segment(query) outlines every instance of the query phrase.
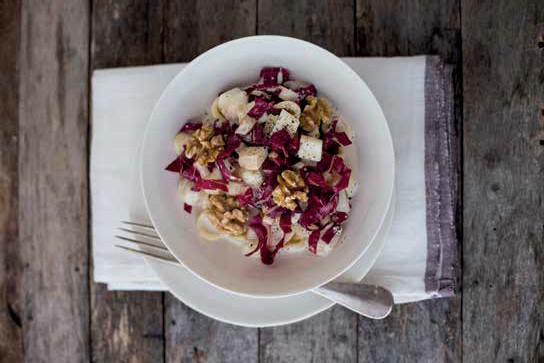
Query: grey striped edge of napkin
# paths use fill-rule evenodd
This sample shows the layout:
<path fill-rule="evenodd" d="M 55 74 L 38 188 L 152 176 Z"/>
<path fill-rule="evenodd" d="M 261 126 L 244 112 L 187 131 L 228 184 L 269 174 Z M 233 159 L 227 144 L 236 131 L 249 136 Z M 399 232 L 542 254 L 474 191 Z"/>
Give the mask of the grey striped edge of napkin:
<path fill-rule="evenodd" d="M 434 297 L 446 297 L 455 295 L 458 267 L 458 238 L 456 228 L 459 172 L 458 165 L 458 138 L 454 116 L 453 67 L 445 64 L 438 56 L 428 56 L 426 61 L 425 82 L 425 173 L 426 195 L 427 249 L 427 260 L 425 278 L 425 290 Z"/>

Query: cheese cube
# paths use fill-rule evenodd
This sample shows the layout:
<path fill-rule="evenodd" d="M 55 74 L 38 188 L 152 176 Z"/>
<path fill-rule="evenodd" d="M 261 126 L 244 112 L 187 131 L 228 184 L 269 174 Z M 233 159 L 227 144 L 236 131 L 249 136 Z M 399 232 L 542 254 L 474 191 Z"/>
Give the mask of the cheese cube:
<path fill-rule="evenodd" d="M 234 181 L 230 181 L 228 185 L 228 195 L 234 196 L 242 194 L 246 191 L 247 187 L 243 183 Z"/>
<path fill-rule="evenodd" d="M 322 156 L 322 140 L 312 137 L 305 135 L 301 135 L 300 142 L 300 147 L 297 154 L 301 159 L 309 160 L 314 161 L 320 161 Z"/>
<path fill-rule="evenodd" d="M 217 105 L 220 112 L 224 117 L 230 121 L 237 121 L 240 111 L 246 106 L 248 99 L 246 92 L 238 88 L 234 88 L 228 91 L 227 91 L 220 95 L 218 101 Z"/>
<path fill-rule="evenodd" d="M 298 94 L 292 90 L 288 88 L 281 86 L 280 87 L 280 92 L 278 96 L 280 99 L 288 101 L 297 101 L 298 97 Z"/>
<path fill-rule="evenodd" d="M 235 132 L 237 134 L 241 135 L 245 135 L 249 133 L 252 129 L 256 123 L 255 119 L 247 115 L 242 118 L 241 117 L 240 123 L 238 127 Z"/>
<path fill-rule="evenodd" d="M 338 212 L 342 212 L 349 213 L 350 209 L 349 200 L 346 191 L 341 191 L 339 194 L 339 198 L 336 210 Z"/>
<path fill-rule="evenodd" d="M 246 169 L 253 170 L 259 170 L 262 164 L 267 156 L 267 149 L 264 147 L 245 147 L 239 151 L 239 157 L 238 161 L 241 167 Z"/>
<path fill-rule="evenodd" d="M 299 119 L 295 117 L 285 110 L 283 108 L 272 130 L 272 134 L 285 128 L 291 136 L 295 135 L 299 126 Z"/>
<path fill-rule="evenodd" d="M 249 186 L 253 188 L 257 188 L 261 185 L 263 181 L 263 177 L 261 172 L 257 170 L 257 171 L 253 170 L 249 170 L 242 168 L 241 168 L 239 172 L 239 174 L 243 181 Z"/>

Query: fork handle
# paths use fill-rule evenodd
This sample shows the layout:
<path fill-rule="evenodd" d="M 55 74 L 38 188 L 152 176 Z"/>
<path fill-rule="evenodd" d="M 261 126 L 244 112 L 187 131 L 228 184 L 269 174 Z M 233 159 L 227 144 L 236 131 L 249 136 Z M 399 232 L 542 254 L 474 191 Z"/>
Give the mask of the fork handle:
<path fill-rule="evenodd" d="M 312 290 L 313 292 L 330 300 L 365 317 L 373 319 L 382 319 L 388 316 L 392 309 L 393 303 L 393 297 L 390 291 L 382 287 L 365 284 L 332 282 Z"/>

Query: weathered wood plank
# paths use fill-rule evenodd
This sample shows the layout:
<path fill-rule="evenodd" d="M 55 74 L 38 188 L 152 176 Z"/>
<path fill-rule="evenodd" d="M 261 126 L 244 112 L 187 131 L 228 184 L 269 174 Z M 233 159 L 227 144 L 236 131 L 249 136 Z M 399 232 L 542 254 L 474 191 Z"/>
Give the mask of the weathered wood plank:
<path fill-rule="evenodd" d="M 230 0 L 226 1 L 196 0 L 180 1 L 166 0 L 164 26 L 164 61 L 168 63 L 188 61 L 207 50 L 226 41 L 255 34 L 256 24 L 256 0 Z"/>
<path fill-rule="evenodd" d="M 260 360 L 264 362 L 352 362 L 357 360 L 357 315 L 339 307 L 335 307 L 308 320 L 292 325 L 273 328 L 261 329 L 260 350 Z M 296 37 L 318 44 L 340 56 L 351 56 L 354 51 L 354 10 L 353 1 L 282 1 L 260 0 L 258 7 L 258 34 L 277 34 Z"/>
<path fill-rule="evenodd" d="M 89 5 L 86 1 L 52 1 L 24 1 L 21 6 L 20 77 L 19 100 L 19 156 L 18 160 L 19 182 L 19 228 L 21 260 L 24 265 L 23 282 L 23 305 L 22 324 L 24 328 L 24 353 L 26 361 L 59 362 L 89 361 L 88 209 L 87 198 L 88 189 L 87 172 L 88 87 Z"/>
<path fill-rule="evenodd" d="M 357 56 L 404 56 L 422 54 L 440 54 L 446 62 L 454 65 L 456 97 L 457 123 L 461 125 L 460 112 L 461 105 L 460 94 L 460 70 L 461 54 L 459 0 L 425 1 L 403 1 L 357 0 L 356 10 L 357 28 Z M 462 351 L 461 328 L 461 298 L 458 296 L 452 299 L 425 302 L 395 307 L 390 317 L 383 321 L 376 322 L 360 318 L 359 323 L 359 361 L 402 361 L 409 362 L 460 361 Z"/>
<path fill-rule="evenodd" d="M 260 338 L 260 362 L 357 362 L 357 315 L 341 307 L 333 307 L 325 312 L 302 322 L 280 327 L 261 329 Z"/>
<path fill-rule="evenodd" d="M 461 362 L 460 321 L 460 298 L 456 298 L 455 302 L 446 299 L 394 306 L 392 314 L 386 319 L 381 321 L 372 321 L 365 319 L 359 320 L 359 362 Z"/>
<path fill-rule="evenodd" d="M 92 357 L 95 362 L 162 362 L 164 355 L 163 294 L 156 292 L 109 292 L 104 285 L 94 284 L 91 276 L 91 311 Z M 162 58 L 161 40 L 162 18 L 162 3 L 158 1 L 143 0 L 133 1 L 105 1 L 99 0 L 93 2 L 91 60 L 93 69 L 160 63 Z"/>
<path fill-rule="evenodd" d="M 259 0 L 258 9 L 258 33 L 291 36 L 310 41 L 323 47 L 340 56 L 351 56 L 354 52 L 354 2 L 346 0 L 334 1 L 321 0 L 317 1 L 295 1 L 283 0 L 279 1 L 267 0 Z"/>
<path fill-rule="evenodd" d="M 535 362 L 544 360 L 544 221 L 542 168 L 544 164 L 544 75 L 542 45 L 537 44 L 544 35 L 544 7 L 542 1 L 535 0 L 515 1 L 462 1 L 464 118 L 464 234 L 463 359 L 468 362 L 486 361 Z"/>
<path fill-rule="evenodd" d="M 23 357 L 22 335 L 20 286 L 22 275 L 19 261 L 18 246 L 18 169 L 17 165 L 18 141 L 18 81 L 17 50 L 19 38 L 20 5 L 18 1 L 9 1 L 0 0 L 0 115 L 2 119 L 0 123 L 0 362 L 14 362 L 21 361 Z"/>
<path fill-rule="evenodd" d="M 170 294 L 166 294 L 166 313 L 165 317 L 166 333 L 166 362 L 231 362 L 235 363 L 242 362 L 256 362 L 258 354 L 258 330 L 233 326 L 213 320 L 198 313 L 181 303 Z"/>
<path fill-rule="evenodd" d="M 229 1 L 218 2 L 214 1 L 190 0 L 192 1 L 167 1 L 164 11 L 165 16 L 164 25 L 163 61 L 167 63 L 189 61 L 201 53 L 218 44 L 239 37 L 254 35 L 256 26 L 255 0 Z M 218 322 L 201 315 L 185 306 L 170 294 L 165 294 L 165 314 L 166 362 L 190 361 L 203 362 L 248 362 L 257 361 L 258 351 L 258 330 L 238 327 Z"/>

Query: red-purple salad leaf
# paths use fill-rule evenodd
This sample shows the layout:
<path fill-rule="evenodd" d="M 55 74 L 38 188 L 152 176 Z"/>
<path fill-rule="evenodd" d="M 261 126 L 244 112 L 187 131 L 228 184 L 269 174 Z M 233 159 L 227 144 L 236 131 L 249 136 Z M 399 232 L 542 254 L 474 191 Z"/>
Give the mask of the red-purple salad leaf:
<path fill-rule="evenodd" d="M 273 107 L 272 108 L 273 105 L 261 98 L 255 98 L 254 100 L 255 104 L 251 110 L 249 111 L 247 115 L 256 119 L 258 119 L 264 114 L 270 111 Z"/>
<path fill-rule="evenodd" d="M 236 197 L 237 200 L 240 206 L 243 207 L 247 205 L 252 203 L 253 199 L 253 192 L 251 188 L 248 188 L 244 193 L 237 196 Z"/>
<path fill-rule="evenodd" d="M 182 159 L 180 154 L 180 156 L 177 156 L 165 169 L 165 170 L 177 173 L 180 173 L 181 169 L 183 165 Z"/>
<path fill-rule="evenodd" d="M 280 227 L 284 233 L 285 234 L 289 233 L 292 231 L 291 224 L 292 226 L 291 219 L 291 213 L 290 211 L 286 211 L 281 215 L 280 220 L 279 224 L 281 226 Z"/>
<path fill-rule="evenodd" d="M 284 244 L 284 238 L 275 246 L 273 250 L 270 250 L 267 245 L 268 239 L 268 233 L 266 227 L 262 223 L 262 218 L 260 215 L 256 215 L 251 219 L 249 223 L 249 227 L 253 229 L 258 238 L 258 243 L 255 249 L 246 254 L 246 256 L 250 256 L 259 250 L 260 254 L 261 260 L 264 264 L 269 265 L 273 263 L 276 255 L 283 246 Z"/>
<path fill-rule="evenodd" d="M 332 225 L 330 228 L 325 231 L 321 238 L 326 244 L 329 244 L 334 237 L 336 235 L 337 235 L 341 227 L 337 225 Z"/>
<path fill-rule="evenodd" d="M 345 165 L 343 160 L 341 157 L 335 156 L 332 165 L 331 169 L 340 175 L 340 180 L 333 186 L 333 190 L 338 193 L 342 190 L 346 189 L 348 187 L 351 173 L 351 169 L 350 169 Z"/>
<path fill-rule="evenodd" d="M 197 181 L 193 187 L 192 190 L 196 191 L 207 190 L 218 190 L 226 192 L 224 193 L 228 192 L 228 184 L 224 180 L 212 179 L 202 179 L 198 181 Z"/>
<path fill-rule="evenodd" d="M 306 210 L 302 214 L 298 224 L 308 229 L 311 225 L 319 223 L 323 218 L 330 214 L 334 212 L 337 206 L 338 200 L 338 194 L 332 194 L 324 193 L 319 196 L 315 194 L 311 195 Z"/>
<path fill-rule="evenodd" d="M 202 123 L 190 122 L 186 122 L 188 123 L 185 123 L 179 131 L 179 132 L 190 133 L 191 133 L 201 128 L 202 127 Z"/>
<path fill-rule="evenodd" d="M 192 206 L 186 203 L 184 203 L 184 211 L 185 211 L 190 214 L 191 214 L 192 210 Z"/>
<path fill-rule="evenodd" d="M 317 93 L 317 90 L 313 84 L 310 84 L 310 85 L 295 90 L 295 92 L 299 95 L 299 99 L 302 100 L 309 96 L 313 96 L 315 97 Z"/>
<path fill-rule="evenodd" d="M 344 146 L 347 146 L 352 144 L 351 140 L 349 138 L 345 132 L 336 132 L 335 131 L 334 136 L 338 142 Z"/>
<path fill-rule="evenodd" d="M 344 212 L 335 212 L 331 217 L 331 218 L 334 223 L 339 225 L 345 222 L 348 218 L 348 214 Z"/>
<path fill-rule="evenodd" d="M 329 170 L 332 164 L 333 159 L 332 155 L 326 152 L 324 152 L 323 151 L 321 160 L 317 163 L 317 169 L 321 172 L 325 172 Z"/>
<path fill-rule="evenodd" d="M 309 237 L 308 243 L 308 247 L 310 252 L 316 254 L 317 250 L 317 246 L 319 241 L 320 234 L 320 230 L 318 229 L 313 231 L 312 231 Z"/>
<path fill-rule="evenodd" d="M 269 141 L 269 145 L 270 149 L 287 158 L 287 157 L 296 155 L 300 146 L 300 139 L 297 137 L 292 138 L 286 129 L 283 129 L 273 133 Z"/>
<path fill-rule="evenodd" d="M 180 175 L 186 179 L 193 182 L 197 182 L 201 180 L 201 177 L 199 172 L 192 164 L 187 166 L 184 165 L 181 170 Z"/>
<path fill-rule="evenodd" d="M 264 84 L 280 84 L 284 82 L 289 80 L 290 75 L 288 70 L 284 68 L 278 67 L 263 67 L 260 73 L 260 78 Z"/>

